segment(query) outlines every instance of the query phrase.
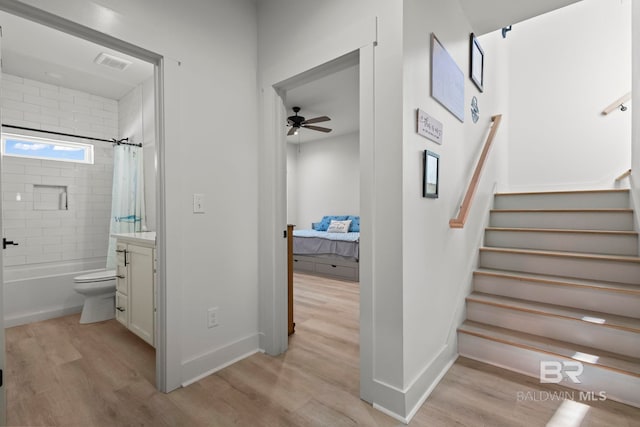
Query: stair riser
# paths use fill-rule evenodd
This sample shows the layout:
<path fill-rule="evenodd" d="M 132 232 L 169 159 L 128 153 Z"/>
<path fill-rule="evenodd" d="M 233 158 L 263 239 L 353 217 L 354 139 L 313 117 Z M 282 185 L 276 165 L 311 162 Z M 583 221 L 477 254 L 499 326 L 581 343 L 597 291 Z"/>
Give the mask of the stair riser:
<path fill-rule="evenodd" d="M 458 333 L 458 351 L 460 355 L 529 376 L 538 379 L 540 378 L 540 363 L 552 361 L 560 362 L 572 360 L 542 352 L 531 350 L 462 333 Z M 581 381 L 578 385 L 566 377 L 560 384 L 573 389 L 594 392 L 597 400 L 600 392 L 605 392 L 608 399 L 617 401 L 640 408 L 640 395 L 637 391 L 640 387 L 640 378 L 584 363 L 582 374 L 577 378 Z M 580 395 L 578 390 L 572 400 L 589 404 L 589 395 Z M 521 394 L 514 396 L 514 400 L 536 399 L 536 395 Z M 548 396 L 537 396 L 542 399 Z M 529 403 L 536 405 L 535 401 Z"/>
<path fill-rule="evenodd" d="M 490 215 L 490 225 L 494 227 L 517 228 L 573 229 L 590 230 L 632 231 L 634 228 L 632 212 L 492 212 Z"/>
<path fill-rule="evenodd" d="M 640 318 L 640 294 L 632 294 L 608 291 L 599 289 L 560 285 L 508 278 L 479 275 L 475 275 L 473 283 L 475 291 L 483 293 L 503 296 L 537 302 L 546 303 L 608 313 L 623 316 Z"/>
<path fill-rule="evenodd" d="M 480 266 L 486 268 L 538 274 L 542 274 L 593 280 L 599 280 L 637 285 L 640 284 L 640 263 L 605 260 L 562 257 L 528 254 L 480 251 Z"/>
<path fill-rule="evenodd" d="M 487 230 L 485 234 L 485 245 L 492 247 L 514 248 L 587 253 L 636 256 L 638 252 L 638 237 L 634 235 L 595 234 L 575 233 L 534 232 L 514 231 L 505 231 Z"/>
<path fill-rule="evenodd" d="M 600 209 L 629 208 L 629 196 L 628 192 L 597 192 L 593 193 L 553 193 L 531 194 L 499 194 L 495 196 L 495 209 Z"/>
<path fill-rule="evenodd" d="M 640 334 L 634 332 L 608 327 L 595 323 L 574 320 L 511 309 L 471 301 L 467 301 L 467 319 L 479 322 L 563 341 L 600 349 L 634 357 L 640 354 Z"/>

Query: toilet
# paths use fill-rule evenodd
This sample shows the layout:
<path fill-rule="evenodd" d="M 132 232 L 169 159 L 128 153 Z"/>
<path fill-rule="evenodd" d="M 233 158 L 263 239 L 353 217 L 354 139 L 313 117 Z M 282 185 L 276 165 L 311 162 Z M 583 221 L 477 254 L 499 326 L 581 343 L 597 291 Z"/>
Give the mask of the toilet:
<path fill-rule="evenodd" d="M 96 272 L 78 276 L 74 278 L 74 290 L 79 293 L 85 296 L 85 299 L 80 320 L 81 324 L 97 322 L 113 319 L 115 315 L 116 270 L 104 270 Z"/>

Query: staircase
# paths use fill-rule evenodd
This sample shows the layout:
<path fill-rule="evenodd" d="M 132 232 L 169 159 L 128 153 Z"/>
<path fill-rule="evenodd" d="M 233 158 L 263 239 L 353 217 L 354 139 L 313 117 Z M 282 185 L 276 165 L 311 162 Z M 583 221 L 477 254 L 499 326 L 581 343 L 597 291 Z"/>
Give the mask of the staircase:
<path fill-rule="evenodd" d="M 545 365 L 543 377 L 549 382 L 558 382 L 560 372 L 564 373 L 561 384 L 579 390 L 593 393 L 575 394 L 575 398 L 597 400 L 605 393 L 607 398 L 640 407 L 640 265 L 638 235 L 635 231 L 628 190 L 601 190 L 593 191 L 497 194 L 485 234 L 485 247 L 480 248 L 479 267 L 473 274 L 473 292 L 467 297 L 467 319 L 458 330 L 458 348 L 461 355 L 541 379 L 541 361 Z"/>

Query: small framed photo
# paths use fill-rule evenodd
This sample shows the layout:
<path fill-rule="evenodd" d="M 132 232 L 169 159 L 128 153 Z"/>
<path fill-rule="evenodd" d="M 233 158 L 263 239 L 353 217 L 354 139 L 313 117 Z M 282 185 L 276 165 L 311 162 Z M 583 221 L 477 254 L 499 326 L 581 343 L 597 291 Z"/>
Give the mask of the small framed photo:
<path fill-rule="evenodd" d="M 476 86 L 480 92 L 483 92 L 484 72 L 484 52 L 479 43 L 479 42 L 473 33 L 471 33 L 470 38 L 470 75 L 471 79 Z"/>
<path fill-rule="evenodd" d="M 438 198 L 439 194 L 439 155 L 428 150 L 424 150 L 424 165 L 423 188 L 423 197 L 428 198 Z"/>

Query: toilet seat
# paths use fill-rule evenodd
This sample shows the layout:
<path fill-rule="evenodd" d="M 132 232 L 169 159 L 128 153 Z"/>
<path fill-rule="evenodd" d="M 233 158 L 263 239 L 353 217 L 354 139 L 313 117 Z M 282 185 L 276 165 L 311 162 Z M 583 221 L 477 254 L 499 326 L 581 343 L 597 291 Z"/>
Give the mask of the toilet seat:
<path fill-rule="evenodd" d="M 116 270 L 104 270 L 75 277 L 74 280 L 75 283 L 93 283 L 98 282 L 109 281 L 115 279 L 116 275 Z"/>

